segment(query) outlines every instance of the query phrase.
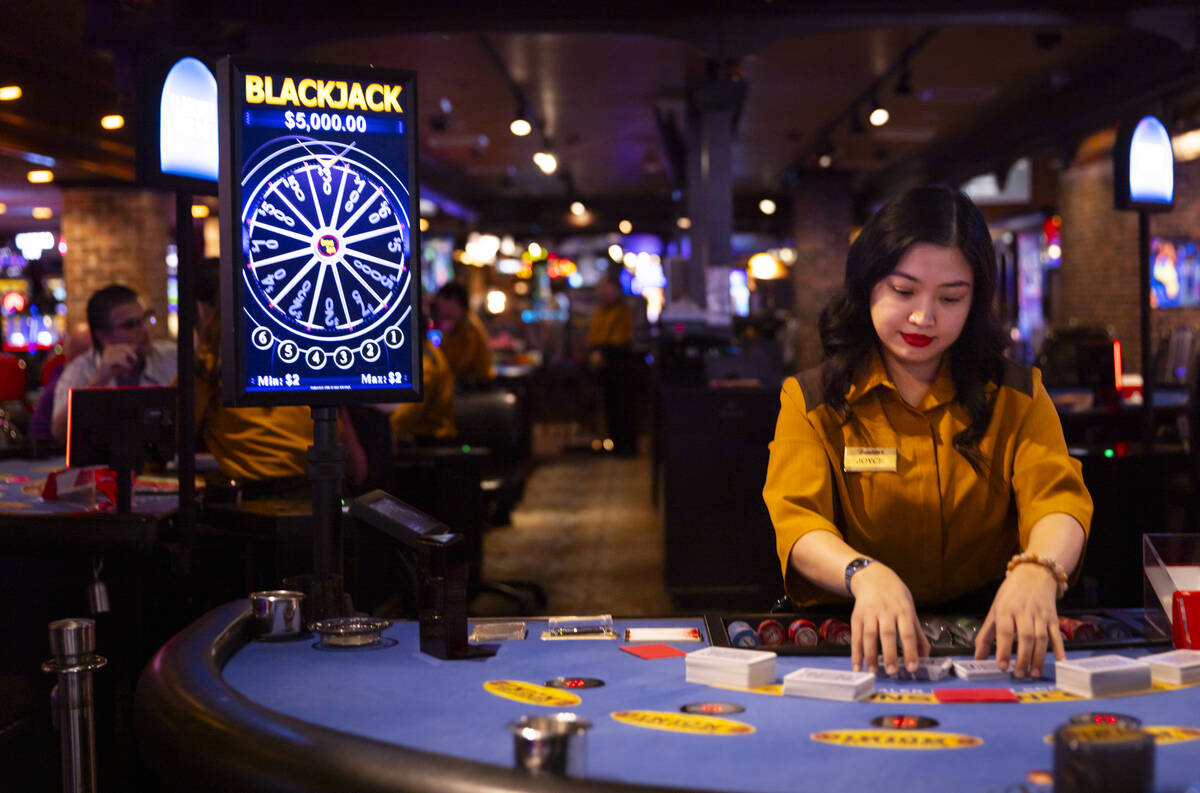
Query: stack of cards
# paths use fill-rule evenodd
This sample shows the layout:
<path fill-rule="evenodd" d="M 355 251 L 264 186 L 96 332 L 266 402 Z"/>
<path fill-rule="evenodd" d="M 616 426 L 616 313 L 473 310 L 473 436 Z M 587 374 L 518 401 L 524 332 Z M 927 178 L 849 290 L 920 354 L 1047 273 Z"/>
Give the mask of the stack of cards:
<path fill-rule="evenodd" d="M 1011 678 L 1013 664 L 1011 660 L 1007 670 L 998 669 L 997 661 L 993 658 L 982 660 L 957 660 L 952 663 L 956 676 L 967 681 L 978 681 L 1001 680 Z"/>
<path fill-rule="evenodd" d="M 1175 685 L 1185 685 L 1200 682 L 1200 651 L 1183 649 L 1144 657 L 1142 660 L 1149 664 L 1153 681 Z"/>
<path fill-rule="evenodd" d="M 1081 658 L 1060 662 L 1055 665 L 1057 688 L 1083 697 L 1100 696 L 1116 696 L 1143 691 L 1151 687 L 1151 670 L 1149 664 L 1142 660 L 1137 660 L 1115 655 L 1103 655 L 1087 658 Z"/>
<path fill-rule="evenodd" d="M 861 700 L 874 692 L 875 676 L 869 673 L 812 668 L 801 668 L 783 677 L 782 691 L 784 695 L 848 701 Z"/>
<path fill-rule="evenodd" d="M 736 648 L 710 646 L 687 654 L 685 661 L 687 682 L 709 685 L 719 685 L 746 688 L 753 688 L 774 684 L 776 677 L 775 667 L 776 653 Z"/>
<path fill-rule="evenodd" d="M 915 672 L 909 672 L 902 659 L 898 662 L 899 666 L 896 675 L 890 677 L 881 663 L 877 668 L 877 678 L 892 678 L 900 680 L 937 681 L 948 675 L 951 669 L 952 661 L 948 658 L 921 657 L 919 661 L 919 666 Z"/>

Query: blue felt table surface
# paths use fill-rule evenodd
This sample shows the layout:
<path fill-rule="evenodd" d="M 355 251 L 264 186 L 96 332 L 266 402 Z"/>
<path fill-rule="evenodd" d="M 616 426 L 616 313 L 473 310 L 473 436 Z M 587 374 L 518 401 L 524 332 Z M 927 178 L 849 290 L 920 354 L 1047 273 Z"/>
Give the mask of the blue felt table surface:
<path fill-rule="evenodd" d="M 269 709 L 327 727 L 411 747 L 502 765 L 513 763 L 513 741 L 505 725 L 523 715 L 556 711 L 495 696 L 482 687 L 487 680 L 517 680 L 540 685 L 558 676 L 604 679 L 604 687 L 576 691 L 582 702 L 567 709 L 595 723 L 586 736 L 589 777 L 697 789 L 753 791 L 847 791 L 877 788 L 940 791 L 999 791 L 1025 781 L 1029 770 L 1052 768 L 1051 747 L 1043 739 L 1073 713 L 1098 709 L 1140 717 L 1145 724 L 1200 728 L 1200 686 L 1134 696 L 1084 701 L 1008 704 L 894 704 L 829 701 L 714 688 L 685 682 L 684 657 L 644 660 L 620 650 L 621 640 L 541 641 L 545 621 L 530 621 L 526 640 L 500 643 L 495 658 L 445 662 L 419 653 L 416 623 L 396 623 L 384 633 L 398 643 L 380 649 L 318 650 L 312 638 L 280 643 L 253 642 L 237 652 L 224 669 L 224 678 L 234 689 Z M 869 729 L 872 717 L 896 713 L 930 716 L 940 722 L 935 731 L 979 737 L 983 744 L 962 749 L 912 750 L 854 748 L 814 742 L 811 734 L 828 730 Z M 732 702 L 747 709 L 729 718 L 754 726 L 752 735 L 696 735 L 648 729 L 617 722 L 609 714 L 627 709 L 678 712 L 683 704 L 704 701 Z M 1182 791 L 1200 776 L 1200 740 L 1157 746 L 1155 791 Z M 877 681 L 877 690 L 920 691 L 950 687 L 1054 688 L 1053 681 L 967 683 L 951 677 L 936 683 Z M 802 665 L 849 670 L 849 657 L 778 657 L 777 679 Z M 631 626 L 704 626 L 701 619 L 615 620 L 617 633 Z M 705 642 L 672 643 L 686 652 L 701 648 Z M 1127 656 L 1145 654 L 1141 649 L 1120 651 Z"/>

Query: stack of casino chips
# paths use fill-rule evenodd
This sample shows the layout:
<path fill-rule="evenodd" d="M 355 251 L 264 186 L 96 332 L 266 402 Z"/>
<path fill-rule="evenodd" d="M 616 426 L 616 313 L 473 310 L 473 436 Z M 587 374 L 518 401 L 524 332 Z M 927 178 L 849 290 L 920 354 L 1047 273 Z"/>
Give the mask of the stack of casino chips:
<path fill-rule="evenodd" d="M 823 621 L 820 627 L 819 632 L 820 637 L 830 644 L 848 646 L 851 639 L 851 630 L 848 624 L 840 620 L 831 618 Z"/>
<path fill-rule="evenodd" d="M 777 620 L 772 618 L 761 620 L 756 630 L 761 645 L 769 647 L 783 645 L 785 640 L 786 636 L 782 623 Z"/>
<path fill-rule="evenodd" d="M 802 647 L 815 647 L 819 644 L 820 638 L 817 626 L 810 620 L 799 618 L 790 623 L 788 629 L 788 638 L 794 645 Z"/>
<path fill-rule="evenodd" d="M 1078 642 L 1097 641 L 1103 638 L 1103 631 L 1099 626 L 1091 622 L 1063 616 L 1059 616 L 1059 623 L 1060 631 L 1064 640 Z"/>
<path fill-rule="evenodd" d="M 819 629 L 816 624 L 807 619 L 799 618 L 792 621 L 786 629 L 778 619 L 768 618 L 759 622 L 756 628 L 744 620 L 734 620 L 725 627 L 731 646 L 747 648 L 761 646 L 772 647 L 781 646 L 790 641 L 794 645 L 807 648 L 817 647 L 822 639 L 829 643 L 847 645 L 849 641 L 849 627 L 846 623 L 832 619 L 826 620 Z"/>

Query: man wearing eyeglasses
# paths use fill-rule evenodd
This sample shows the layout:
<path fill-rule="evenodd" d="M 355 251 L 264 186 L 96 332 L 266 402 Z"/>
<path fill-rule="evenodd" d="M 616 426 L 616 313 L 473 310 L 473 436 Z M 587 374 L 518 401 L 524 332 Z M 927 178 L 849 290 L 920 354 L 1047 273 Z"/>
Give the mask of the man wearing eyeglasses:
<path fill-rule="evenodd" d="M 176 378 L 177 366 L 176 346 L 173 342 L 151 340 L 150 327 L 155 321 L 153 312 L 146 309 L 135 290 L 122 285 L 112 284 L 99 290 L 92 295 L 87 304 L 87 317 L 93 341 L 93 351 L 77 358 L 65 367 L 55 387 L 54 406 L 51 430 L 55 439 L 61 443 L 66 439 L 68 395 L 71 388 L 105 386 L 169 386 Z"/>

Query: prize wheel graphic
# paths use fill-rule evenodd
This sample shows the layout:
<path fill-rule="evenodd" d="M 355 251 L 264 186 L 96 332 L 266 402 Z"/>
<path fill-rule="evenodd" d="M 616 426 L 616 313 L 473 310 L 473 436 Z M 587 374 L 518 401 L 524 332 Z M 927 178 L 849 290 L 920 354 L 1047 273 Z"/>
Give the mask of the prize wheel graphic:
<path fill-rule="evenodd" d="M 406 342 L 401 325 L 411 308 L 406 298 L 410 285 L 410 225 L 407 213 L 408 191 L 403 181 L 384 163 L 350 143 L 289 137 L 271 141 L 250 157 L 243 171 L 242 241 L 246 263 L 242 275 L 246 290 L 251 342 L 260 350 L 271 349 L 287 365 L 301 358 L 315 371 L 330 363 L 345 370 L 353 366 L 357 355 L 370 364 L 380 357 L 384 346 L 397 350 Z"/>

